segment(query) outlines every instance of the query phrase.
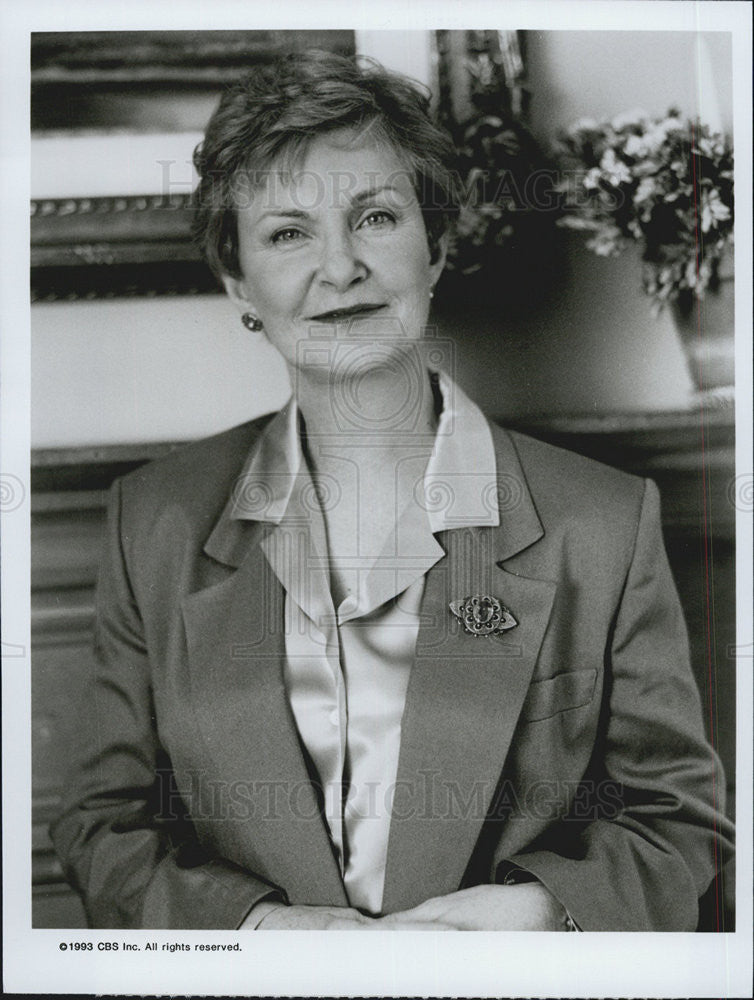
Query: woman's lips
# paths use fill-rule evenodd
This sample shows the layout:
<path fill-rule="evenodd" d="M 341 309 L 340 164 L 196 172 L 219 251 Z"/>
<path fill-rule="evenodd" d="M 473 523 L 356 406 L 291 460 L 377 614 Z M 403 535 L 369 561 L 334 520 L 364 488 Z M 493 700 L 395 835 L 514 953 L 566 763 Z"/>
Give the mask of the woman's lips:
<path fill-rule="evenodd" d="M 358 305 L 340 309 L 333 310 L 312 316 L 310 320 L 318 322 L 331 323 L 363 318 L 370 316 L 384 308 L 385 304 L 368 303 Z"/>

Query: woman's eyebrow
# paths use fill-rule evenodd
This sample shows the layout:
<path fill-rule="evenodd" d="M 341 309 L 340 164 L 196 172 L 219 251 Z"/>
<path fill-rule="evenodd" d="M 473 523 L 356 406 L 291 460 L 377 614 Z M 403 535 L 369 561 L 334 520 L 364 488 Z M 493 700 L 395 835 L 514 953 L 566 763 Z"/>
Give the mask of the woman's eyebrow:
<path fill-rule="evenodd" d="M 259 217 L 258 221 L 262 221 L 268 217 L 279 218 L 286 218 L 307 219 L 310 217 L 310 213 L 300 209 L 289 208 L 291 209 L 284 209 L 270 210 L 265 212 Z"/>
<path fill-rule="evenodd" d="M 355 194 L 350 200 L 352 206 L 358 206 L 371 200 L 382 193 L 389 192 L 399 196 L 399 190 L 389 183 L 378 187 L 369 187 Z M 261 214 L 257 221 L 261 222 L 268 218 L 290 218 L 307 220 L 311 218 L 311 213 L 301 209 L 290 208 L 288 209 L 271 209 Z"/>
<path fill-rule="evenodd" d="M 381 193 L 387 192 L 400 193 L 392 184 L 386 184 L 378 187 L 370 187 L 356 194 L 352 199 L 353 204 L 361 204 L 375 197 Z"/>

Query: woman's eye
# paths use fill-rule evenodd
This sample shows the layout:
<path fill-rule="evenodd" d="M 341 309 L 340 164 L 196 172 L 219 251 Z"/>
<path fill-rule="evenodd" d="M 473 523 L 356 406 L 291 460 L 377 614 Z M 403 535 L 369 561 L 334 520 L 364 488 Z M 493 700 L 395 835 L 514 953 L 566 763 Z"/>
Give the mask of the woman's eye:
<path fill-rule="evenodd" d="M 274 233 L 271 238 L 271 242 L 276 243 L 288 243 L 293 242 L 302 236 L 301 230 L 291 227 L 287 227 Z"/>
<path fill-rule="evenodd" d="M 367 227 L 371 227 L 383 225 L 387 223 L 391 223 L 395 221 L 394 216 L 389 212 L 382 210 L 373 210 L 366 215 L 362 221 L 361 225 L 366 225 Z"/>

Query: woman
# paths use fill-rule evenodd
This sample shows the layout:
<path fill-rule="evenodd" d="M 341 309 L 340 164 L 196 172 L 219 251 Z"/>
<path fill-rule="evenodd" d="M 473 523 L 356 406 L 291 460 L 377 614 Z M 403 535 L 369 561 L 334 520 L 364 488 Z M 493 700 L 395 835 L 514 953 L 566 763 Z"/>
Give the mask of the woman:
<path fill-rule="evenodd" d="M 127 476 L 112 488 L 107 551 L 99 581 L 92 752 L 53 835 L 68 876 L 82 894 L 91 924 L 102 927 L 693 930 L 698 900 L 730 849 L 730 832 L 719 803 L 723 785 L 719 762 L 704 739 L 698 695 L 689 669 L 684 625 L 662 544 L 655 486 L 492 425 L 441 369 L 442 345 L 423 335 L 432 292 L 444 266 L 448 229 L 458 208 L 447 141 L 428 118 L 426 99 L 412 83 L 380 69 L 328 55 L 312 54 L 278 61 L 228 89 L 195 156 L 199 175 L 197 230 L 204 251 L 252 334 L 267 337 L 287 361 L 294 393 L 284 410 L 199 443 Z"/>

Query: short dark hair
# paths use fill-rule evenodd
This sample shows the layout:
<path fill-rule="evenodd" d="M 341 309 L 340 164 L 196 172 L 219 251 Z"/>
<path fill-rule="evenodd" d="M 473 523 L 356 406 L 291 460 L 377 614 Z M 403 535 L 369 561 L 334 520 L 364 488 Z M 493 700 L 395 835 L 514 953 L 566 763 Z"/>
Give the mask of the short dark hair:
<path fill-rule="evenodd" d="M 194 238 L 216 276 L 240 277 L 235 194 L 239 179 L 270 168 L 275 163 L 298 156 L 315 136 L 343 128 L 368 129 L 370 137 L 387 141 L 411 173 L 414 189 L 421 207 L 432 259 L 438 258 L 440 240 L 458 213 L 459 201 L 456 176 L 453 169 L 454 152 L 450 137 L 434 123 L 430 115 L 429 93 L 416 82 L 386 69 L 371 59 L 352 59 L 326 52 L 310 51 L 286 55 L 245 75 L 226 90 L 208 124 L 204 140 L 195 150 L 194 163 L 200 178 L 195 194 Z"/>

